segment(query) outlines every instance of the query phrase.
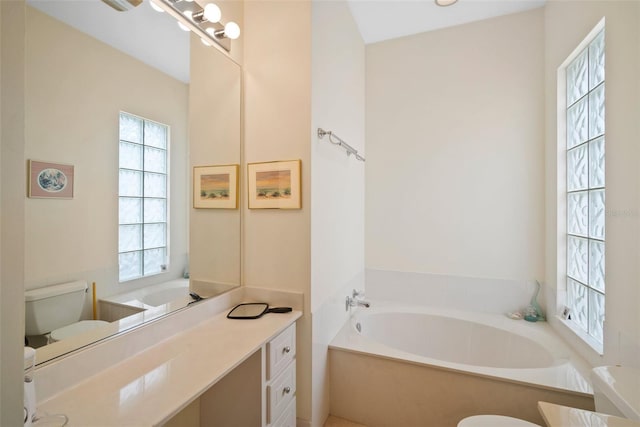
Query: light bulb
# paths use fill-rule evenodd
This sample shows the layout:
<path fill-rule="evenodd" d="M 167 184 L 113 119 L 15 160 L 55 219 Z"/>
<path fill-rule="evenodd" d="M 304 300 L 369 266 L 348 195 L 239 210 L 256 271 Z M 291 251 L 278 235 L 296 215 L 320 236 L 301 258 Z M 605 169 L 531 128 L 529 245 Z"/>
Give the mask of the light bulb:
<path fill-rule="evenodd" d="M 208 47 L 212 46 L 211 45 L 206 39 L 202 38 L 201 39 L 202 44 Z"/>
<path fill-rule="evenodd" d="M 164 10 L 157 5 L 153 0 L 150 0 L 149 5 L 150 3 L 151 8 L 158 12 L 164 12 Z"/>
<path fill-rule="evenodd" d="M 210 3 L 205 6 L 204 11 L 204 18 L 208 21 L 213 23 L 218 22 L 220 21 L 221 17 L 221 11 L 219 7 L 215 4 L 214 3 Z"/>
<path fill-rule="evenodd" d="M 190 31 L 190 28 L 189 28 L 184 24 L 182 22 L 178 21 L 178 25 L 181 30 L 186 31 Z"/>
<path fill-rule="evenodd" d="M 224 33 L 227 38 L 232 39 L 237 39 L 240 35 L 240 28 L 238 24 L 234 22 L 231 21 L 226 24 L 224 28 Z"/>

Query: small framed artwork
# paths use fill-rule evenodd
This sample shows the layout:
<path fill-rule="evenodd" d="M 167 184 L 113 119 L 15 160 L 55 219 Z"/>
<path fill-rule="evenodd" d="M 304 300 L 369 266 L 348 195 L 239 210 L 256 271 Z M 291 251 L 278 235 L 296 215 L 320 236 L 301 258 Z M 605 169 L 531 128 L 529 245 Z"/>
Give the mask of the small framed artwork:
<path fill-rule="evenodd" d="M 33 198 L 51 198 L 72 199 L 74 186 L 74 166 L 65 164 L 28 160 L 29 175 L 28 190 L 28 197 Z"/>
<path fill-rule="evenodd" d="M 247 166 L 248 180 L 248 208 L 253 209 L 301 209 L 301 160 L 292 160 L 290 161 L 280 161 L 257 163 L 250 163 Z"/>
<path fill-rule="evenodd" d="M 195 166 L 193 177 L 193 208 L 201 208 L 237 209 L 238 171 L 239 165 L 233 164 L 231 165 L 203 166 Z"/>

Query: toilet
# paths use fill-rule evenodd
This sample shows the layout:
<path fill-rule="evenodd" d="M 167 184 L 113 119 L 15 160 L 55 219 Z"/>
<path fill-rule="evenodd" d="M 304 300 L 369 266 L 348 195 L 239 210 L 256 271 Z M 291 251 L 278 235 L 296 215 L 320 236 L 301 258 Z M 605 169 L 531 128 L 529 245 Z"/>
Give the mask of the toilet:
<path fill-rule="evenodd" d="M 25 335 L 30 336 L 48 335 L 48 343 L 56 342 L 108 324 L 106 321 L 92 320 L 80 320 L 86 297 L 88 286 L 86 281 L 74 281 L 25 291 Z"/>
<path fill-rule="evenodd" d="M 640 370 L 628 367 L 614 366 L 602 366 L 593 368 L 591 378 L 594 391 L 594 400 L 597 413 L 613 415 L 635 421 L 640 421 Z M 478 415 L 463 419 L 456 426 L 461 427 L 530 427 L 538 425 L 519 419 L 495 415 Z"/>
<path fill-rule="evenodd" d="M 478 415 L 465 418 L 458 423 L 456 427 L 540 427 L 539 425 L 527 421 L 506 416 L 494 415 Z"/>

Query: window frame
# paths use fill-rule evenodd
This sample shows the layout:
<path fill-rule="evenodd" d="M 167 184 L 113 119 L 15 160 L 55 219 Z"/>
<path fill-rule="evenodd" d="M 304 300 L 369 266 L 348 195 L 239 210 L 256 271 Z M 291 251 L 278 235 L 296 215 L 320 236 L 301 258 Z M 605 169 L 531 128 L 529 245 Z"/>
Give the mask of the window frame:
<path fill-rule="evenodd" d="M 118 283 L 125 283 L 167 273 L 169 271 L 170 255 L 170 168 L 171 127 L 167 124 L 121 110 L 118 115 Z M 141 225 L 140 249 L 120 251 L 120 229 L 122 225 L 127 225 L 131 223 L 122 223 L 120 219 L 120 203 L 122 198 L 133 199 L 141 199 L 141 222 L 135 224 Z M 122 195 L 120 187 L 120 170 L 138 170 L 142 173 L 141 184 L 141 196 Z M 134 169 L 123 167 L 120 156 L 122 142 L 141 145 L 142 149 L 142 169 Z M 142 121 L 142 139 L 140 143 L 121 139 L 120 129 L 121 129 L 123 115 Z M 139 252 L 141 257 L 140 262 L 141 274 L 123 279 L 121 274 L 120 259 L 120 254 Z M 146 197 L 144 189 L 144 178 L 146 173 L 164 175 L 165 185 L 165 197 Z M 144 201 L 149 198 L 165 200 L 165 221 L 145 222 L 144 213 Z M 146 169 L 144 163 L 144 155 L 145 147 L 150 147 L 154 149 L 164 150 L 165 173 Z M 166 128 L 165 148 L 145 144 L 144 131 L 146 122 Z M 144 227 L 149 224 L 164 224 L 164 246 L 145 247 L 144 236 Z M 164 262 L 160 265 L 160 269 L 145 273 L 145 263 L 144 258 L 146 250 L 164 248 Z"/>
<path fill-rule="evenodd" d="M 568 152 L 567 117 L 568 113 L 567 86 L 567 70 L 576 58 L 582 54 L 601 33 L 605 31 L 605 17 L 595 26 L 559 67 L 557 71 L 557 198 L 557 257 L 556 261 L 557 304 L 558 309 L 561 314 L 569 304 L 568 300 L 569 296 L 568 253 L 569 227 L 568 204 L 568 169 L 567 164 Z M 603 341 L 601 342 L 591 335 L 578 324 L 562 315 L 557 315 L 562 323 L 597 353 L 602 356 L 606 332 L 606 319 L 602 333 Z M 575 148 L 584 144 L 589 151 L 589 143 L 601 137 L 606 139 L 606 128 L 601 136 L 591 138 L 571 148 Z M 591 89 L 587 88 L 587 94 L 578 99 L 583 98 L 602 85 L 606 85 L 606 76 L 603 81 Z M 606 179 L 602 188 L 606 195 Z M 600 291 L 606 301 L 606 291 Z M 589 313 L 587 313 L 587 330 L 589 321 Z M 589 184 L 585 191 L 592 191 Z M 605 268 L 606 272 L 606 248 L 605 250 Z M 590 239 L 588 231 L 585 239 Z M 601 241 L 605 244 L 606 235 Z M 606 113 L 606 94 L 605 96 L 605 115 Z M 587 284 L 587 292 L 591 287 Z M 575 100 L 573 106 L 580 100 Z"/>

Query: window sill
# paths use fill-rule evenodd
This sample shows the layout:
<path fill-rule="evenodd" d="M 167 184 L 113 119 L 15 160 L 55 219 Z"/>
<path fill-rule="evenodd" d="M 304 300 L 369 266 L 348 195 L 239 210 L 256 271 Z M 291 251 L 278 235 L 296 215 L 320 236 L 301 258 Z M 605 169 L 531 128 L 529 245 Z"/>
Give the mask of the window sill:
<path fill-rule="evenodd" d="M 572 322 L 561 317 L 562 316 L 557 315 L 556 317 L 559 321 L 559 322 L 576 335 L 582 342 L 586 344 L 594 351 L 600 356 L 603 356 L 603 344 L 597 341 L 592 337 L 582 330 Z"/>

